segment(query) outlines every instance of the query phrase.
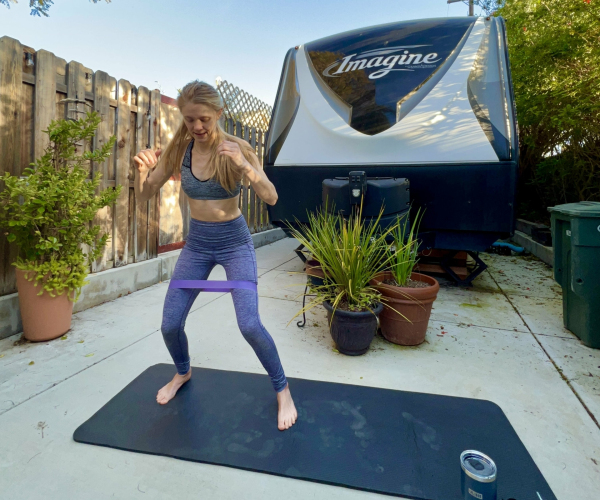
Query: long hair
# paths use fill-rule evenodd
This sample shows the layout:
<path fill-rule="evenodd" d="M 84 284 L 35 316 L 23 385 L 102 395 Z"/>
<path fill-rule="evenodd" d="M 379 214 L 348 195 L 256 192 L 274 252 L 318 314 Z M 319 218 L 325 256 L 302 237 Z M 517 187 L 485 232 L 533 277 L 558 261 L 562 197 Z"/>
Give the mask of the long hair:
<path fill-rule="evenodd" d="M 208 163 L 209 167 L 209 177 L 220 183 L 226 190 L 233 192 L 237 182 L 241 180 L 241 175 L 236 173 L 231 159 L 224 155 L 218 155 L 216 151 L 219 144 L 224 140 L 237 142 L 245 158 L 252 164 L 252 154 L 253 150 L 249 144 L 243 140 L 225 132 L 218 121 L 212 137 L 211 152 Z M 185 85 L 178 95 L 177 104 L 180 111 L 188 103 L 207 105 L 217 113 L 223 109 L 223 103 L 219 92 L 206 82 L 195 80 Z M 170 175 L 179 176 L 184 154 L 192 138 L 183 121 L 172 139 L 161 155 L 160 161 L 164 162 L 166 170 Z"/>

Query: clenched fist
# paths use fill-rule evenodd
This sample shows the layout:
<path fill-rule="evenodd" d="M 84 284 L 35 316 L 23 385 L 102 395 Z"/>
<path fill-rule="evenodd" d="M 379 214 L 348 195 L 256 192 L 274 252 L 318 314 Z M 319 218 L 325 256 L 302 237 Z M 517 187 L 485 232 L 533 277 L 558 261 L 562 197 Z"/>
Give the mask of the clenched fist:
<path fill-rule="evenodd" d="M 230 157 L 235 168 L 238 172 L 243 174 L 252 169 L 251 165 L 245 158 L 238 143 L 233 141 L 225 140 L 219 144 L 217 148 L 217 154 L 225 156 Z"/>
<path fill-rule="evenodd" d="M 155 167 L 157 163 L 162 151 L 160 149 L 155 151 L 150 149 L 146 149 L 139 152 L 134 158 L 138 170 L 141 174 L 147 172 Z"/>

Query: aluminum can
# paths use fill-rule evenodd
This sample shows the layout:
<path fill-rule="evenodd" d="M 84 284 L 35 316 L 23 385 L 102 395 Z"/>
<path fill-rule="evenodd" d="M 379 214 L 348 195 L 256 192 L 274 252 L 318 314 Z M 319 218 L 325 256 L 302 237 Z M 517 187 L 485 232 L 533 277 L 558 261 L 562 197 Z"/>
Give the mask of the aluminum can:
<path fill-rule="evenodd" d="M 461 489 L 463 500 L 497 500 L 497 469 L 495 464 L 491 458 L 481 452 L 474 450 L 466 450 L 460 454 L 461 474 Z"/>

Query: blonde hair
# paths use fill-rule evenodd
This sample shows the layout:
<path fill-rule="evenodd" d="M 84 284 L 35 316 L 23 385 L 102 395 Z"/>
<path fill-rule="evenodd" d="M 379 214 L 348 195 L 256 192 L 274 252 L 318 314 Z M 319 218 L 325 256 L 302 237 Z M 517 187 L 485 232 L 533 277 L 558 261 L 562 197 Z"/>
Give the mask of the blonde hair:
<path fill-rule="evenodd" d="M 235 169 L 231 158 L 224 155 L 218 155 L 216 149 L 223 140 L 233 141 L 239 144 L 242 153 L 248 162 L 253 163 L 252 156 L 253 150 L 247 142 L 239 138 L 225 132 L 218 121 L 217 122 L 211 146 L 211 154 L 208 161 L 209 169 L 209 178 L 216 180 L 228 191 L 233 192 L 237 183 L 242 179 Z M 180 111 L 188 103 L 207 105 L 217 113 L 223 109 L 223 102 L 218 91 L 206 82 L 195 80 L 185 85 L 178 95 L 177 104 Z M 183 121 L 172 139 L 162 153 L 160 158 L 169 174 L 179 176 L 184 154 L 192 138 Z"/>

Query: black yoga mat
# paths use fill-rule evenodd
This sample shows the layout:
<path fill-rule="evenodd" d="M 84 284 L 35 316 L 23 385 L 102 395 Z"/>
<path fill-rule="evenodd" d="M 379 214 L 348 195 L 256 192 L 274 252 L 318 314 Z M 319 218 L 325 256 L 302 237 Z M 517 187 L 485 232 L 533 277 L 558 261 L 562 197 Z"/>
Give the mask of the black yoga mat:
<path fill-rule="evenodd" d="M 557 500 L 500 407 L 488 401 L 443 396 L 299 379 L 288 379 L 299 414 L 298 422 L 291 430 L 280 432 L 276 428 L 277 409 L 275 395 L 267 375 L 193 368 L 193 377 L 170 403 L 163 406 L 156 403 L 156 393 L 174 374 L 173 365 L 159 364 L 147 369 L 74 432 L 74 441 L 231 467 L 387 494 L 429 500 L 461 500 L 459 455 L 465 449 L 475 449 L 490 456 L 498 466 L 498 500 Z"/>

